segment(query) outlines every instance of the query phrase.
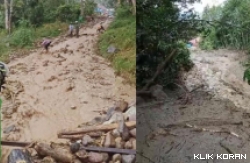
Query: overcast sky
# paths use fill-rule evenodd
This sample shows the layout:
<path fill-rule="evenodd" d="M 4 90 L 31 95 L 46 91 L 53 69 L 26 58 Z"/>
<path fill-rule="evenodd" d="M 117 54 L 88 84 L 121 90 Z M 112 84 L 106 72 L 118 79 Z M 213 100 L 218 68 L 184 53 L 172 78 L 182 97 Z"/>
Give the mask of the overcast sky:
<path fill-rule="evenodd" d="M 212 6 L 216 6 L 221 4 L 227 0 L 201 0 L 201 2 L 200 3 L 196 3 L 193 5 L 195 10 L 196 11 L 200 13 L 202 12 L 206 5 L 209 5 L 211 7 Z"/>

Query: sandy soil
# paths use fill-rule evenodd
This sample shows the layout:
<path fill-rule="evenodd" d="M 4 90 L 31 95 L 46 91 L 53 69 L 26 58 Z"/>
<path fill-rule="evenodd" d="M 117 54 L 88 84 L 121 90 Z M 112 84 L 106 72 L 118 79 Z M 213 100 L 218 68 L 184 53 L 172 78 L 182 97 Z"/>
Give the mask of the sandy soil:
<path fill-rule="evenodd" d="M 94 47 L 98 37 L 96 30 L 97 23 L 93 28 L 80 29 L 80 37 L 66 38 L 62 36 L 54 39 L 49 54 L 46 54 L 40 49 L 35 50 L 26 57 L 13 59 L 8 65 L 10 68 L 10 76 L 8 80 L 7 88 L 3 93 L 4 98 L 3 102 L 2 117 L 2 126 L 3 130 L 11 126 L 15 126 L 13 130 L 7 134 L 2 132 L 2 139 L 12 141 L 31 141 L 36 140 L 59 141 L 57 138 L 57 132 L 64 128 L 75 128 L 80 124 L 91 120 L 99 114 L 93 111 L 99 111 L 112 105 L 115 100 L 120 99 L 124 99 L 129 102 L 135 98 L 135 88 L 125 84 L 122 78 L 115 76 L 114 70 L 110 67 L 110 63 L 103 58 L 95 54 Z M 4 156 L 2 162 L 6 159 L 6 154 L 10 151 L 4 146 L 2 152 Z M 108 25 L 109 21 L 105 21 L 104 27 Z"/>
<path fill-rule="evenodd" d="M 138 152 L 137 162 L 150 163 L 148 162 L 163 163 L 206 163 L 246 163 L 250 161 L 250 141 L 249 136 L 250 132 L 249 125 L 250 120 L 249 103 L 250 99 L 248 94 L 250 86 L 242 80 L 244 69 L 241 62 L 247 57 L 242 53 L 226 50 L 219 50 L 210 52 L 204 51 L 193 51 L 192 56 L 195 66 L 191 71 L 183 75 L 187 87 L 190 91 L 203 84 L 204 86 L 189 94 L 190 99 L 188 104 L 183 104 L 184 99 L 177 98 L 184 92 L 181 90 L 172 92 L 168 91 L 169 98 L 163 106 L 152 105 L 143 107 L 137 106 L 138 133 L 137 142 L 137 148 Z M 215 156 L 218 154 L 246 154 L 247 159 L 239 160 L 229 159 L 231 160 L 223 160 Z M 213 159 L 208 159 L 202 160 L 194 159 L 194 154 L 202 154 L 203 158 L 207 154 L 213 154 Z"/>

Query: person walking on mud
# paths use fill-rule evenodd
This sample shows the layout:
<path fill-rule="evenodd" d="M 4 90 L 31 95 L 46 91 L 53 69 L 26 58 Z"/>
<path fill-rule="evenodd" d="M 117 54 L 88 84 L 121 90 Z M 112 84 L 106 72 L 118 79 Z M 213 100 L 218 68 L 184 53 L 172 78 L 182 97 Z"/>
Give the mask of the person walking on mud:
<path fill-rule="evenodd" d="M 52 41 L 48 39 L 45 39 L 44 37 L 42 44 L 46 52 L 47 53 L 48 53 L 48 49 Z"/>
<path fill-rule="evenodd" d="M 1 92 L 2 88 L 6 88 L 3 86 L 6 82 L 6 80 L 5 80 L 9 73 L 9 70 L 6 64 L 0 61 L 0 92 Z"/>
<path fill-rule="evenodd" d="M 80 27 L 78 21 L 75 21 L 75 35 L 78 39 L 79 35 L 79 29 Z"/>
<path fill-rule="evenodd" d="M 69 26 L 69 36 L 72 37 L 73 36 L 73 32 L 74 28 L 72 21 Z"/>

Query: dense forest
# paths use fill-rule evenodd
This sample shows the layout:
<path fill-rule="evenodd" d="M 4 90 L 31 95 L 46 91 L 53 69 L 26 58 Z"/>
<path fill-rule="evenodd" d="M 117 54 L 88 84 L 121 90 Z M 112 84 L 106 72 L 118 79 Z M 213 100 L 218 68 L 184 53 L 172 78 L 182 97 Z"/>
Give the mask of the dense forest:
<path fill-rule="evenodd" d="M 96 3 L 92 1 L 88 0 L 79 2 L 77 1 L 52 0 L 47 1 L 31 0 L 6 0 L 1 3 L 1 19 L 0 24 L 1 28 L 4 28 L 10 30 L 14 28 L 17 28 L 21 26 L 29 26 L 36 27 L 40 26 L 45 23 L 49 23 L 57 21 L 66 22 L 78 20 L 80 16 L 84 16 L 93 14 Z"/>

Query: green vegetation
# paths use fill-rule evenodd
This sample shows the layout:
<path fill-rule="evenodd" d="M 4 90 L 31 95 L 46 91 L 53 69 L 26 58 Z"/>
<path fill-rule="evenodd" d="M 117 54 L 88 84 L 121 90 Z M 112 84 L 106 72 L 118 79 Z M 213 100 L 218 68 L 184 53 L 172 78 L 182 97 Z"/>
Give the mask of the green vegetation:
<path fill-rule="evenodd" d="M 57 22 L 53 23 L 48 23 L 41 26 L 37 28 L 34 28 L 20 27 L 14 30 L 12 34 L 10 36 L 5 32 L 3 30 L 0 36 L 0 60 L 6 62 L 8 62 L 9 58 L 8 58 L 10 54 L 14 51 L 24 49 L 29 49 L 33 47 L 35 47 L 35 43 L 38 41 L 41 41 L 42 38 L 45 37 L 49 38 L 58 36 L 59 35 L 67 30 L 68 26 L 66 23 Z"/>
<path fill-rule="evenodd" d="M 213 49 L 224 48 L 240 50 L 244 50 L 250 54 L 250 41 L 249 37 L 250 35 L 249 31 L 250 25 L 250 11 L 247 9 L 250 4 L 250 0 L 229 0 L 225 2 L 224 6 L 219 6 L 210 8 L 206 7 L 203 14 L 202 19 L 206 20 L 207 22 L 202 31 L 202 41 L 200 45 L 202 49 L 211 50 Z M 247 80 L 250 84 L 250 67 L 248 66 L 244 74 L 244 80 Z"/>
<path fill-rule="evenodd" d="M 175 0 L 171 1 L 151 1 L 137 0 L 137 33 L 136 37 L 137 49 L 137 60 L 136 69 L 137 75 L 136 80 L 137 88 L 141 88 L 145 86 L 148 81 L 153 78 L 157 71 L 159 66 L 162 65 L 165 60 L 169 59 L 160 74 L 154 82 L 164 86 L 168 86 L 176 82 L 176 79 L 178 79 L 178 72 L 182 69 L 189 70 L 192 65 L 192 63 L 189 58 L 189 52 L 187 48 L 185 43 L 190 39 L 196 35 L 199 30 L 200 22 L 193 20 L 197 18 L 196 14 L 191 10 L 181 14 L 182 9 L 181 6 L 187 6 L 187 1 L 180 1 Z M 176 3 L 182 4 L 178 7 Z M 173 51 L 175 55 L 171 55 Z M 195 1 L 188 1 L 193 3 Z"/>
<path fill-rule="evenodd" d="M 136 18 L 131 12 L 130 7 L 125 7 L 117 8 L 115 20 L 111 23 L 107 30 L 100 36 L 99 44 L 98 46 L 100 50 L 100 53 L 105 57 L 110 59 L 118 75 L 121 75 L 127 79 L 131 83 L 135 84 L 135 80 L 136 56 Z M 107 50 L 110 45 L 114 45 L 117 49 L 121 50 L 114 54 L 111 54 L 107 53 Z"/>
<path fill-rule="evenodd" d="M 38 41 L 40 42 L 43 37 L 49 37 L 47 38 L 55 37 L 67 31 L 68 25 L 69 22 L 79 20 L 80 16 L 83 18 L 94 13 L 94 9 L 97 5 L 92 1 L 88 0 L 83 2 L 76 1 L 54 0 L 41 1 L 35 0 L 10 0 L 8 1 L 0 2 L 0 57 L 1 61 L 7 62 L 10 54 L 14 51 L 24 51 L 28 52 L 28 50 L 36 45 Z M 6 16 L 5 7 L 7 2 L 9 2 L 8 7 L 10 12 Z M 7 24 L 5 19 L 9 18 L 7 17 L 12 18 L 7 20 Z"/>

